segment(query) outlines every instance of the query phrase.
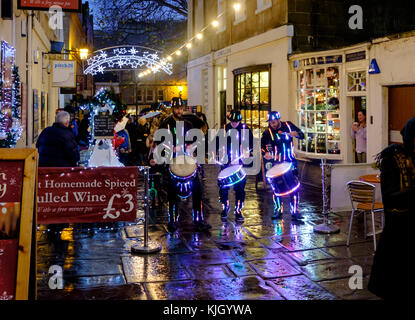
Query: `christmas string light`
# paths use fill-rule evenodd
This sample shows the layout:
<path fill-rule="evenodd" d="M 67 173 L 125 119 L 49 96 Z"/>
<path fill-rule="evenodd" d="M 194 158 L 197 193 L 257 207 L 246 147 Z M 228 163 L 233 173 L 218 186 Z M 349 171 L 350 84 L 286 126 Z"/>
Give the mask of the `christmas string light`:
<path fill-rule="evenodd" d="M 20 85 L 21 87 L 20 77 L 18 69 L 15 65 L 15 49 L 9 45 L 6 41 L 2 41 L 1 46 L 1 50 L 3 54 L 3 67 L 5 69 L 1 71 L 0 78 L 0 148 L 14 148 L 20 138 L 23 131 L 23 128 L 21 124 L 21 100 Z M 10 78 L 5 78 L 5 73 L 11 74 L 12 82 L 10 82 Z M 10 64 L 7 63 L 7 59 L 11 59 Z"/>
<path fill-rule="evenodd" d="M 188 39 L 185 43 L 175 50 L 170 53 L 166 58 L 162 59 L 162 61 L 164 60 L 171 61 L 173 60 L 172 55 L 181 56 L 181 49 L 185 48 L 186 47 L 189 51 L 192 47 L 192 41 L 196 39 L 200 41 L 203 37 L 203 32 L 211 26 L 216 29 L 220 25 L 219 20 L 226 12 L 225 8 L 210 24 L 208 24 L 198 32 L 192 38 Z M 153 71 L 150 67 L 149 69 L 139 74 L 139 78 L 143 77 L 150 74 L 156 71 Z M 233 5 L 234 10 L 236 11 L 240 10 L 241 6 L 240 2 L 235 2 Z"/>

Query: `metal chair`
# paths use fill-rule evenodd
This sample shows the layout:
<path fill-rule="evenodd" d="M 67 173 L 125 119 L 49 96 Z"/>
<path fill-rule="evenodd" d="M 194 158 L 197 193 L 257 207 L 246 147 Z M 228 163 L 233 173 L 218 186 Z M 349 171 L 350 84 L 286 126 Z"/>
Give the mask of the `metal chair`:
<path fill-rule="evenodd" d="M 349 181 L 346 185 L 348 190 L 352 206 L 352 210 L 349 227 L 347 241 L 347 247 L 350 243 L 350 239 L 351 231 L 353 220 L 355 213 L 359 213 L 363 212 L 364 216 L 364 226 L 365 238 L 369 235 L 373 235 L 374 249 L 376 252 L 376 235 L 374 214 L 376 213 L 383 213 L 384 209 L 383 207 L 383 203 L 379 202 L 375 202 L 375 185 L 366 182 L 355 180 Z M 371 212 L 372 228 L 372 232 L 368 234 L 366 232 L 366 213 Z M 379 232 L 383 231 L 384 223 L 384 215 L 382 214 L 381 219 L 382 228 Z M 357 206 L 354 205 L 357 203 Z"/>

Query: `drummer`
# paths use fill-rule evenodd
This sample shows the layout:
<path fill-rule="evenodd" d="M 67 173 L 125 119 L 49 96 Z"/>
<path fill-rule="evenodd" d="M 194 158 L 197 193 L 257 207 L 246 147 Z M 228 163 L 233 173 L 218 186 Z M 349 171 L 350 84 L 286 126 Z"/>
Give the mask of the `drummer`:
<path fill-rule="evenodd" d="M 184 106 L 181 98 L 173 98 L 172 109 L 172 114 L 165 119 L 160 125 L 160 129 L 168 129 L 171 133 L 173 137 L 173 153 L 176 154 L 185 152 L 186 146 L 179 145 L 176 136 L 176 124 L 179 120 L 184 122 L 184 134 L 193 127 L 192 123 L 182 118 L 184 110 Z M 196 174 L 193 181 L 192 199 L 193 205 L 193 221 L 197 230 L 202 231 L 208 230 L 212 227 L 205 222 L 205 221 L 202 209 L 202 187 L 198 175 Z M 168 174 L 168 168 L 165 167 L 166 176 L 168 181 L 167 191 L 169 206 L 169 217 L 168 230 L 171 232 L 177 230 L 179 215 L 178 207 L 180 199 L 177 192 L 172 192 L 175 188 L 174 182 L 170 174 Z"/>
<path fill-rule="evenodd" d="M 302 131 L 292 123 L 290 121 L 282 122 L 280 119 L 280 114 L 276 111 L 272 111 L 268 115 L 269 128 L 263 132 L 261 139 L 261 147 L 263 158 L 265 171 L 267 171 L 277 164 L 284 162 L 292 162 L 294 176 L 298 176 L 297 162 L 294 155 L 293 138 L 304 139 L 304 135 Z M 293 220 L 301 220 L 302 218 L 299 209 L 299 192 L 298 190 L 290 194 L 290 211 Z M 274 212 L 272 218 L 274 219 L 278 219 L 282 217 L 283 207 L 280 197 L 273 194 L 274 206 Z"/>
<path fill-rule="evenodd" d="M 241 123 L 242 117 L 240 111 L 232 110 L 228 119 L 230 122 L 224 128 L 227 135 L 227 155 L 228 161 L 225 163 L 220 160 L 222 170 L 230 166 L 243 164 L 242 162 L 244 155 L 249 156 L 249 152 L 253 147 L 253 135 L 249 127 Z M 234 213 L 236 222 L 244 223 L 244 218 L 242 214 L 242 210 L 245 199 L 245 193 L 246 177 L 244 179 L 233 185 L 233 187 L 235 194 L 235 208 Z M 219 192 L 220 202 L 222 204 L 221 221 L 226 221 L 230 208 L 228 194 L 230 187 L 220 186 Z M 228 133 L 233 129 L 237 130 L 238 145 L 232 149 L 231 142 L 232 140 Z M 249 139 L 249 150 L 241 150 L 246 145 L 241 142 L 245 139 Z M 233 153 L 233 149 L 240 151 L 235 154 Z M 249 130 L 244 132 L 243 133 L 242 129 Z M 224 158 L 223 154 L 221 158 Z"/>

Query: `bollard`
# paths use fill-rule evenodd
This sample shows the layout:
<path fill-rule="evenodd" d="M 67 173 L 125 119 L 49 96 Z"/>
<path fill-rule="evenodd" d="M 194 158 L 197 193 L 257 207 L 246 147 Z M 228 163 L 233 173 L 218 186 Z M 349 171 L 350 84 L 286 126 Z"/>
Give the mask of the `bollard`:
<path fill-rule="evenodd" d="M 144 172 L 144 181 L 145 185 L 144 200 L 144 209 L 145 214 L 144 225 L 144 244 L 138 243 L 132 245 L 131 250 L 132 253 L 143 254 L 155 253 L 161 251 L 161 245 L 155 241 L 151 241 L 148 239 L 149 219 L 149 205 L 148 201 L 149 191 L 149 167 L 139 167 L 139 170 Z"/>
<path fill-rule="evenodd" d="M 323 207 L 323 223 L 319 225 L 314 226 L 313 230 L 317 233 L 329 234 L 336 233 L 340 232 L 340 228 L 336 226 L 329 223 L 328 217 L 329 211 L 328 206 L 329 200 L 328 202 L 329 197 L 328 192 L 328 185 L 327 187 L 328 179 L 328 173 L 327 171 L 330 165 L 326 164 L 326 159 L 321 159 L 322 179 L 322 185 Z"/>

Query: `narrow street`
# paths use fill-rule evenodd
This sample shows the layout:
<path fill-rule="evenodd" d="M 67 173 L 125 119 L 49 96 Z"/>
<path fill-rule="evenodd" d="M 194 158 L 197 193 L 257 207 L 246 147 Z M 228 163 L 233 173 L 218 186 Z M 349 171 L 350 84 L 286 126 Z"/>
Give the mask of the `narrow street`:
<path fill-rule="evenodd" d="M 354 223 L 350 248 L 346 246 L 347 230 L 350 213 L 330 214 L 330 220 L 340 227 L 341 232 L 333 235 L 322 235 L 313 232 L 313 226 L 322 222 L 321 192 L 316 188 L 304 186 L 301 193 L 302 199 L 300 207 L 305 218 L 303 224 L 292 222 L 286 209 L 283 220 L 273 221 L 270 217 L 272 213 L 272 193 L 255 189 L 255 178 L 249 177 L 246 188 L 247 196 L 243 213 L 246 219 L 244 225 L 234 224 L 233 213 L 229 213 L 228 223 L 221 223 L 216 180 L 218 167 L 209 166 L 205 168 L 207 180 L 203 182 L 205 215 L 212 226 L 211 231 L 206 233 L 194 232 L 188 203 L 182 202 L 179 230 L 175 233 L 168 233 L 165 227 L 167 220 L 167 208 L 156 216 L 152 215 L 154 222 L 150 228 L 150 238 L 159 242 L 163 246 L 160 253 L 145 255 L 130 254 L 131 245 L 143 239 L 143 226 L 128 225 L 124 223 L 110 224 L 78 224 L 64 229 L 58 240 L 43 225 L 37 232 L 37 280 L 38 300 L 83 299 L 118 299 L 122 300 L 153 299 L 157 300 L 174 299 L 196 300 L 200 299 L 227 300 L 261 299 L 268 300 L 292 299 L 297 300 L 364 299 L 377 299 L 366 288 L 373 258 L 373 239 L 363 237 L 363 221 Z M 352 264 L 361 266 L 365 275 L 363 289 L 349 289 L 349 268 Z M 48 283 L 51 275 L 47 272 L 52 265 L 63 266 L 63 289 L 50 290 Z"/>

